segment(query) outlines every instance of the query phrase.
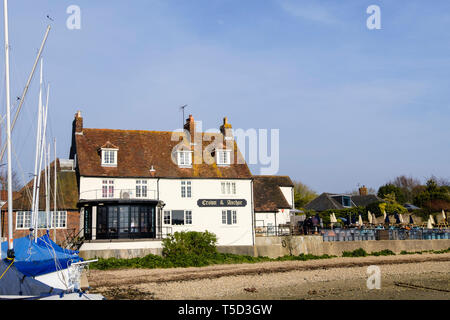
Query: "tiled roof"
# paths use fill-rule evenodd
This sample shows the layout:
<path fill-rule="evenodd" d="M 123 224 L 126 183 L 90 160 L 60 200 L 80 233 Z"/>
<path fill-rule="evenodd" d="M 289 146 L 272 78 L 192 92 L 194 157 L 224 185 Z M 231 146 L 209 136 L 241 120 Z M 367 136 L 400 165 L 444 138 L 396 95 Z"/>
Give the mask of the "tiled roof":
<path fill-rule="evenodd" d="M 245 178 L 250 179 L 252 175 L 246 163 L 227 166 L 219 166 L 214 163 L 210 165 L 205 163 L 197 164 L 193 163 L 192 168 L 181 168 L 171 159 L 176 159 L 173 150 L 179 143 L 179 141 L 172 141 L 173 132 L 128 130 L 98 129 L 90 129 L 82 128 L 82 134 L 75 135 L 78 168 L 80 176 L 111 177 L 153 177 L 176 178 Z M 101 155 L 99 149 L 107 143 L 113 145 L 119 149 L 118 154 L 117 167 L 101 167 Z M 220 133 L 202 133 L 203 141 L 202 150 L 211 145 Z M 234 159 L 243 158 L 234 141 L 235 148 Z M 155 172 L 149 171 L 153 167 Z"/>
<path fill-rule="evenodd" d="M 332 194 L 328 193 L 322 193 L 321 195 L 305 205 L 305 209 L 319 211 L 324 211 L 330 209 L 343 209 L 344 207 L 338 202 L 330 196 Z"/>
<path fill-rule="evenodd" d="M 276 212 L 280 209 L 290 209 L 291 207 L 281 191 L 280 187 L 293 187 L 293 184 L 290 178 L 285 176 L 254 176 L 253 188 L 254 192 L 254 208 L 255 212 Z"/>
<path fill-rule="evenodd" d="M 356 195 L 351 197 L 352 200 L 356 206 L 359 206 L 364 207 L 372 203 L 382 201 L 378 196 L 372 194 L 370 195 Z"/>
<path fill-rule="evenodd" d="M 270 183 L 278 185 L 280 187 L 294 187 L 294 185 L 290 177 L 288 176 L 283 176 L 257 175 L 252 176 L 256 179 L 261 179 L 265 181 L 270 181 Z"/>
<path fill-rule="evenodd" d="M 78 196 L 78 185 L 75 171 L 60 171 L 59 161 L 57 159 L 57 186 L 58 190 L 57 195 L 57 209 L 62 210 L 77 210 Z M 14 210 L 31 210 L 31 206 L 33 189 L 33 179 L 19 191 L 13 199 L 13 206 Z M 39 206 L 40 210 L 44 210 L 46 201 L 45 196 L 45 187 L 44 169 L 41 172 L 41 184 L 39 200 Z M 50 210 L 53 210 L 54 200 L 53 192 L 54 180 L 54 161 L 50 165 L 50 186 L 52 190 L 50 196 Z M 6 203 L 2 208 L 2 210 L 7 210 L 8 204 Z"/>
<path fill-rule="evenodd" d="M 375 195 L 363 195 L 365 196 L 357 195 L 346 195 L 327 193 L 322 193 L 321 195 L 305 205 L 305 209 L 318 211 L 318 212 L 327 210 L 332 209 L 342 209 L 346 208 L 343 205 L 333 198 L 334 196 L 338 197 L 343 196 L 349 196 L 352 202 L 352 206 L 359 206 L 364 207 L 374 202 L 383 201 Z"/>

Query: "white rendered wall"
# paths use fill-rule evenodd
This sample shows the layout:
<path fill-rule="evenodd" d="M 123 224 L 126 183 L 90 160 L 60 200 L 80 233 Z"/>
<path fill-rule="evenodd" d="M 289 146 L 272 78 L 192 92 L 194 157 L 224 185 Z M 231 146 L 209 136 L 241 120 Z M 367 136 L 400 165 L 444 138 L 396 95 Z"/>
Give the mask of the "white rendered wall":
<path fill-rule="evenodd" d="M 159 179 L 159 199 L 157 199 L 158 178 L 147 179 L 148 196 L 147 199 L 162 200 L 165 204 L 163 211 L 182 210 L 188 210 L 192 211 L 192 225 L 167 225 L 162 222 L 162 227 L 172 227 L 172 233 L 178 231 L 208 231 L 216 234 L 219 246 L 228 246 L 253 245 L 252 188 L 251 180 L 200 179 Z M 114 180 L 114 190 L 135 190 L 136 186 L 136 178 L 102 178 L 80 177 L 80 199 L 87 200 L 101 199 L 102 180 Z M 196 202 L 200 199 L 245 199 L 247 203 L 246 207 L 199 207 Z M 226 225 L 222 224 L 222 210 L 236 210 L 237 214 L 237 224 L 233 225 Z M 221 192 L 221 182 L 228 181 L 236 183 L 236 194 L 224 195 Z M 191 181 L 191 187 L 192 193 L 191 198 L 181 198 L 181 181 Z"/>
<path fill-rule="evenodd" d="M 295 207 L 293 205 L 294 192 L 294 188 L 290 187 L 280 187 L 280 189 L 284 196 L 287 201 L 291 207 L 291 208 Z"/>
<path fill-rule="evenodd" d="M 114 198 L 120 198 L 120 191 L 131 191 L 131 198 L 135 198 L 136 186 L 136 180 L 147 180 L 147 199 L 157 199 L 157 179 L 153 178 L 148 179 L 124 178 L 104 178 L 80 177 L 80 199 L 86 200 L 90 200 L 101 199 L 102 193 L 103 180 L 114 181 L 114 186 L 115 194 Z"/>
<path fill-rule="evenodd" d="M 166 203 L 163 211 L 182 210 L 192 210 L 192 225 L 162 225 L 172 227 L 172 232 L 181 231 L 197 231 L 201 232 L 208 231 L 216 234 L 219 246 L 253 245 L 252 203 L 252 188 L 250 180 L 232 180 L 210 179 L 188 179 L 184 181 L 191 181 L 192 191 L 192 198 L 181 198 L 181 180 L 177 179 L 160 179 L 160 199 Z M 197 202 L 200 199 L 245 199 L 247 203 L 246 207 L 198 207 Z M 236 210 L 237 214 L 237 224 L 233 225 L 226 225 L 222 224 L 222 210 Z M 231 181 L 236 183 L 236 195 L 221 195 L 221 181 Z"/>

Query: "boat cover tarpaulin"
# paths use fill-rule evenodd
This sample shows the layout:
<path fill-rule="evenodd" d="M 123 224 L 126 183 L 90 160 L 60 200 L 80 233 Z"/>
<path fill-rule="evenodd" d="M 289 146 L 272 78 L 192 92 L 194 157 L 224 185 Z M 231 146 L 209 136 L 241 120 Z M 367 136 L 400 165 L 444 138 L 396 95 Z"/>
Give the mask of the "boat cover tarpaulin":
<path fill-rule="evenodd" d="M 57 271 L 61 269 L 66 269 L 72 263 L 83 261 L 78 255 L 79 252 L 62 248 L 59 246 L 49 238 L 48 234 L 38 238 L 36 243 L 31 235 L 23 238 L 14 239 L 15 267 L 22 273 L 27 276 L 33 277 Z M 3 257 L 5 257 L 7 252 L 8 246 L 7 242 L 3 242 L 1 248 Z"/>
<path fill-rule="evenodd" d="M 56 289 L 49 286 L 41 282 L 30 277 L 28 277 L 21 273 L 16 267 L 14 261 L 11 266 L 12 261 L 4 259 L 6 260 L 0 260 L 0 275 L 3 275 L 0 280 L 0 296 L 40 296 L 38 297 L 53 295 L 58 295 L 63 293 L 64 291 L 60 289 Z"/>

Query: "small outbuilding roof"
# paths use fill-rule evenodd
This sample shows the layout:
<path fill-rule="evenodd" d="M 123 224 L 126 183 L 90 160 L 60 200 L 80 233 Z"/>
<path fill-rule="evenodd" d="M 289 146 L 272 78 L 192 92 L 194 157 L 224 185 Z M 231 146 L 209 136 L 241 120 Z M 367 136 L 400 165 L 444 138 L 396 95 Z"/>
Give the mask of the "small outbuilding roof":
<path fill-rule="evenodd" d="M 255 212 L 277 212 L 281 209 L 292 209 L 288 202 L 280 188 L 281 187 L 292 187 L 294 186 L 289 176 L 254 176 L 254 181 L 253 183 Z"/>

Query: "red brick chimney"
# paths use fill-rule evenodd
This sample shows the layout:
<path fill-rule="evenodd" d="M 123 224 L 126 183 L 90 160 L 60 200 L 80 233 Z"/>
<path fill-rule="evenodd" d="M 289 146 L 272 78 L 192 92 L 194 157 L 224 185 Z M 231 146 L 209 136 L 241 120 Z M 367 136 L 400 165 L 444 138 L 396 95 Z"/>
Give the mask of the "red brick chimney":
<path fill-rule="evenodd" d="M 76 134 L 82 134 L 83 130 L 83 119 L 81 115 L 81 111 L 77 111 L 76 115 L 75 113 L 75 118 L 73 124 L 73 129 Z"/>
<path fill-rule="evenodd" d="M 368 190 L 363 184 L 363 186 L 359 188 L 359 192 L 360 196 L 364 196 L 368 195 Z"/>
<path fill-rule="evenodd" d="M 186 119 L 186 124 L 185 122 L 184 129 L 188 131 L 189 131 L 190 135 L 191 143 L 194 143 L 195 135 L 195 123 L 194 119 L 192 115 L 191 116 L 190 114 L 188 119 Z"/>
<path fill-rule="evenodd" d="M 232 132 L 232 128 L 231 124 L 228 123 L 228 120 L 226 116 L 223 120 L 223 124 L 220 128 L 221 133 L 222 133 L 225 138 L 225 140 L 230 139 L 232 139 L 233 135 Z"/>

